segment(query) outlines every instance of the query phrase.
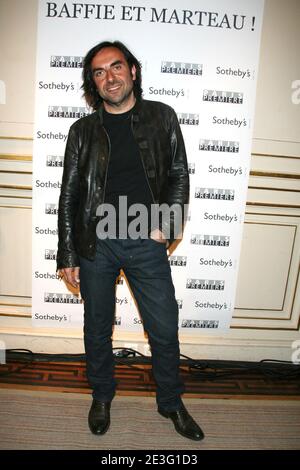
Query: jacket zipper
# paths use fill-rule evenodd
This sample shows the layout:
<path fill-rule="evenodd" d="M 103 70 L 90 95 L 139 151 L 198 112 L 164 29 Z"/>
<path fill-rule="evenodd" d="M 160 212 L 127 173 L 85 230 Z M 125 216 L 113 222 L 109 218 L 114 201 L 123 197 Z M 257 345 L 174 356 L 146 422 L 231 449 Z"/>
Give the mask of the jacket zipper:
<path fill-rule="evenodd" d="M 103 125 L 103 128 L 106 135 L 108 142 L 109 151 L 108 156 L 107 166 L 106 171 L 104 184 L 103 193 L 102 203 L 104 203 L 105 198 L 106 186 L 108 173 L 108 169 L 111 155 L 111 144 L 109 136 L 106 130 Z"/>
<path fill-rule="evenodd" d="M 146 179 L 154 204 L 156 204 L 154 196 L 149 182 L 147 174 L 144 163 L 143 159 L 141 155 L 140 150 L 139 153 L 141 160 L 145 175 Z M 131 115 L 131 129 L 134 137 L 133 126 L 133 118 Z"/>

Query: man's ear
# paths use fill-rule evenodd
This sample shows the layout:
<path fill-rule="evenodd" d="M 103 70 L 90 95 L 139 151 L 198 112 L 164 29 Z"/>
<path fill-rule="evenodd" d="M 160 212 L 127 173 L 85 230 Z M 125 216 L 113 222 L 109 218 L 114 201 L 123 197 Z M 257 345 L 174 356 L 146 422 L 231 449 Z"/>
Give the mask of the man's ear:
<path fill-rule="evenodd" d="M 132 80 L 134 81 L 136 78 L 136 68 L 134 64 L 131 69 Z"/>

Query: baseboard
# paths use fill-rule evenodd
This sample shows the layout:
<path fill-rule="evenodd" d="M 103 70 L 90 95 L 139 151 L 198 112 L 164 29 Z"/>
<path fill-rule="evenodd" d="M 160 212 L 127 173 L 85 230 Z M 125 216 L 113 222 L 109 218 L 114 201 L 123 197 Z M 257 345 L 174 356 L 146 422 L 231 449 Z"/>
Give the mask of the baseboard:
<path fill-rule="evenodd" d="M 186 337 L 181 339 L 181 353 L 189 357 L 196 359 L 228 360 L 243 361 L 260 361 L 264 359 L 268 359 L 284 361 L 292 361 L 295 356 L 295 349 L 292 348 L 293 343 L 291 339 L 280 340 L 275 338 L 263 338 L 249 339 L 249 338 L 225 336 L 211 337 L 204 336 L 190 339 Z M 60 332 L 42 331 L 36 331 L 33 335 L 32 331 L 8 331 L 8 328 L 0 330 L 0 349 L 27 349 L 37 353 L 62 354 L 66 353 L 71 354 L 79 354 L 84 352 L 84 346 L 81 330 L 68 331 L 62 330 Z M 112 345 L 117 348 L 131 348 L 136 350 L 145 355 L 150 355 L 150 352 L 147 340 L 140 334 L 132 334 L 118 335 Z"/>

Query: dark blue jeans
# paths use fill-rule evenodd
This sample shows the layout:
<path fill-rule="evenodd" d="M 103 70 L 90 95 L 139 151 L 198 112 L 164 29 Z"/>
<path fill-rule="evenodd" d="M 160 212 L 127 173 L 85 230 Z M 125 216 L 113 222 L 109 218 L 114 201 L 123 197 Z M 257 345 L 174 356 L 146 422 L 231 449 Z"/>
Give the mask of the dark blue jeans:
<path fill-rule="evenodd" d="M 120 239 L 110 240 L 97 240 L 96 256 L 94 261 L 90 261 L 84 258 L 80 258 L 80 278 L 81 294 L 84 301 L 84 338 L 87 366 L 87 376 L 89 383 L 93 390 L 93 398 L 102 401 L 111 401 L 115 394 L 116 382 L 114 378 L 114 358 L 112 350 L 112 333 L 115 309 L 115 282 L 121 268 L 123 269 L 138 306 L 143 322 L 144 328 L 148 335 L 152 356 L 152 368 L 157 387 L 157 402 L 159 407 L 172 412 L 181 406 L 180 396 L 184 390 L 183 383 L 179 374 L 179 361 L 180 357 L 178 335 L 178 308 L 165 245 L 149 239 Z"/>

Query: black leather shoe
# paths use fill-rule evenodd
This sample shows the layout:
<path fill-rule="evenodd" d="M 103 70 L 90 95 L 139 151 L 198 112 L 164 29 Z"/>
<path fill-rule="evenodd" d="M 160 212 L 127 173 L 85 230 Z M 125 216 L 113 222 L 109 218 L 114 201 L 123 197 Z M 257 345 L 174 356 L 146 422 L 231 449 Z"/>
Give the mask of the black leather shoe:
<path fill-rule="evenodd" d="M 88 421 L 89 427 L 92 433 L 98 435 L 102 435 L 106 433 L 110 425 L 110 410 L 111 402 L 101 402 L 94 399 L 93 400 L 89 413 L 88 417 Z"/>
<path fill-rule="evenodd" d="M 172 420 L 176 430 L 178 433 L 187 438 L 198 441 L 202 440 L 204 438 L 204 434 L 201 429 L 198 425 L 189 414 L 184 405 L 177 411 L 169 412 L 158 408 L 158 412 L 163 416 Z"/>

